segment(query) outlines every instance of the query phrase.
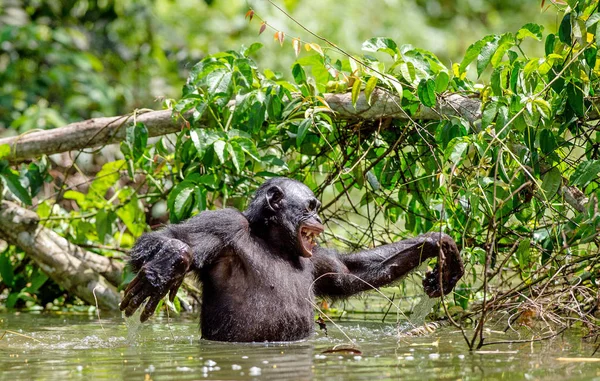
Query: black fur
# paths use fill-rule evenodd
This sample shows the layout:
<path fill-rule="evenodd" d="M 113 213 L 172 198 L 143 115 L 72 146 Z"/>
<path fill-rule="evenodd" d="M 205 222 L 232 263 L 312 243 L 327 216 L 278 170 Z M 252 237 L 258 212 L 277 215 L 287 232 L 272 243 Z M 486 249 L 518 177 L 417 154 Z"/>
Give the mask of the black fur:
<path fill-rule="evenodd" d="M 321 296 L 344 297 L 398 280 L 425 260 L 439 255 L 441 245 L 445 258 L 442 278 L 444 293 L 449 293 L 463 273 L 463 267 L 454 241 L 448 235 L 433 233 L 352 254 L 339 254 L 335 251 L 318 247 L 314 248 L 312 258 L 302 257 L 302 247 L 298 240 L 298 230 L 303 222 L 321 223 L 317 213 L 319 204 L 310 189 L 300 182 L 285 178 L 275 178 L 264 183 L 258 190 L 246 211 L 242 213 L 234 209 L 206 211 L 178 225 L 171 225 L 160 231 L 146 234 L 139 239 L 131 253 L 131 267 L 139 273 L 127 289 L 121 307 L 129 317 L 148 298 L 146 306 L 141 316 L 142 322 L 151 316 L 158 302 L 169 292 L 173 298 L 187 271 L 193 271 L 204 286 L 201 319 L 202 334 L 205 339 L 224 341 L 292 341 L 308 337 L 313 329 L 313 308 L 311 304 L 315 294 Z M 424 279 L 425 290 L 433 297 L 441 294 L 438 268 Z"/>

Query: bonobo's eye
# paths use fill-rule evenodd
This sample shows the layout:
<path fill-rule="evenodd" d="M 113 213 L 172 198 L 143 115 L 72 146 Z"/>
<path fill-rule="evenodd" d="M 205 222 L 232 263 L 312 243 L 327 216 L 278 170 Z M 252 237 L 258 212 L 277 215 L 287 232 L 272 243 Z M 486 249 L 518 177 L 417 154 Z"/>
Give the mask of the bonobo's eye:
<path fill-rule="evenodd" d="M 306 209 L 308 211 L 306 212 L 312 213 L 317 212 L 320 206 L 320 202 L 316 199 L 312 198 L 309 202 Z"/>

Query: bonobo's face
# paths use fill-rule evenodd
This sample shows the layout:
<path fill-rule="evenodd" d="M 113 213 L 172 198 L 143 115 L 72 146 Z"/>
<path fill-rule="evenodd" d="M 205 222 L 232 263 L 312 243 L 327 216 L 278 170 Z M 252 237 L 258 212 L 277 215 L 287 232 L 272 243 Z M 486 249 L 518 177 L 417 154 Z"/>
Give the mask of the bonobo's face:
<path fill-rule="evenodd" d="M 311 257 L 316 246 L 316 237 L 325 230 L 318 215 L 318 211 L 321 205 L 312 192 L 307 186 L 299 182 L 288 179 L 278 179 L 278 181 L 267 187 L 266 197 L 267 207 L 275 212 L 276 220 L 285 233 L 287 244 L 294 245 L 297 249 L 299 254 L 304 257 Z"/>

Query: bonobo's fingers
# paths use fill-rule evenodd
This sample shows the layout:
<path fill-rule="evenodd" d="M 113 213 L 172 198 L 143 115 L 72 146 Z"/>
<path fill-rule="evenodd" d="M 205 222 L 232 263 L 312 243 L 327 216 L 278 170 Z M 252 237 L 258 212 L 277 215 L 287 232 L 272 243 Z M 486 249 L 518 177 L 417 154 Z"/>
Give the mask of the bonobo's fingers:
<path fill-rule="evenodd" d="M 170 292 L 170 298 L 173 299 L 191 265 L 193 256 L 191 248 L 183 242 L 175 239 L 169 239 L 159 245 L 153 259 L 144 264 L 140 269 L 137 275 L 128 286 L 125 291 L 125 295 L 121 303 L 120 308 L 128 318 L 143 304 L 146 299 L 150 298 L 141 314 L 140 319 L 144 323 L 154 312 L 159 302 L 163 298 Z"/>
<path fill-rule="evenodd" d="M 155 311 L 157 306 L 162 298 L 161 297 L 153 296 L 148 301 L 145 306 L 143 311 L 140 316 L 140 322 L 145 322 L 149 317 L 153 315 Z"/>
<path fill-rule="evenodd" d="M 174 300 L 178 290 L 182 283 L 183 282 L 179 282 L 179 283 L 175 285 L 170 289 L 169 294 L 169 299 L 172 303 Z"/>
<path fill-rule="evenodd" d="M 125 309 L 125 314 L 128 318 L 129 317 L 135 313 L 135 312 L 143 303 L 148 297 L 149 296 L 146 292 L 142 292 L 133 296 L 133 297 L 126 308 Z"/>
<path fill-rule="evenodd" d="M 438 263 L 433 270 L 427 273 L 423 282 L 424 291 L 432 298 L 441 296 L 443 288 L 443 294 L 449 294 L 464 273 L 464 269 L 462 261 L 460 257 L 460 253 L 454 241 L 448 235 L 441 235 L 440 239 L 438 243 L 441 246 L 443 257 L 441 258 L 443 262 L 442 271 L 442 285 L 440 285 L 440 264 Z"/>
<path fill-rule="evenodd" d="M 123 299 L 120 304 L 120 310 L 122 311 L 126 309 L 131 301 L 131 300 L 140 290 L 142 282 L 140 282 L 140 275 L 138 275 L 131 281 L 127 287 L 124 292 L 125 294 Z"/>

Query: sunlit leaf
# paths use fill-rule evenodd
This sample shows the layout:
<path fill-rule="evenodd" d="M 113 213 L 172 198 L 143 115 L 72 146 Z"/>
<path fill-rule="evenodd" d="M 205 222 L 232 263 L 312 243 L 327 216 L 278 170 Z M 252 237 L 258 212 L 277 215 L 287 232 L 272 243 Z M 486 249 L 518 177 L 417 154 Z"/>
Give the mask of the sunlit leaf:
<path fill-rule="evenodd" d="M 226 143 L 226 147 L 229 154 L 232 159 L 236 172 L 240 173 L 244 169 L 245 163 L 245 156 L 244 152 L 239 144 L 234 140 Z"/>
<path fill-rule="evenodd" d="M 7 144 L 3 144 L 1 145 L 0 146 L 0 159 L 2 159 L 9 156 L 11 149 L 10 151 L 10 146 Z"/>
<path fill-rule="evenodd" d="M 477 58 L 485 44 L 494 40 L 496 36 L 491 35 L 485 37 L 469 46 L 461 63 L 459 67 L 460 72 L 464 72 L 469 64 L 475 59 Z"/>
<path fill-rule="evenodd" d="M 571 176 L 569 181 L 569 185 L 578 186 L 586 186 L 590 182 L 597 179 L 600 172 L 600 160 L 591 160 L 589 161 L 584 161 L 579 164 L 575 171 Z"/>
<path fill-rule="evenodd" d="M 457 137 L 459 138 L 452 139 L 448 145 L 445 151 L 444 155 L 446 160 L 450 160 L 452 163 L 457 164 L 461 161 L 465 152 L 468 148 L 470 143 L 467 137 Z"/>
<path fill-rule="evenodd" d="M 351 96 L 352 101 L 352 105 L 356 108 L 356 104 L 360 93 L 362 81 L 360 78 L 355 78 L 354 85 L 353 83 Z"/>
<path fill-rule="evenodd" d="M 499 42 L 499 38 L 495 36 L 493 39 L 484 43 L 477 57 L 477 72 L 478 76 L 482 76 L 481 75 L 485 69 L 489 64 L 492 58 L 496 52 L 498 48 Z"/>
<path fill-rule="evenodd" d="M 282 47 L 284 40 L 284 32 L 280 31 L 277 31 L 274 35 L 274 39 L 279 42 Z"/>
<path fill-rule="evenodd" d="M 222 140 L 219 140 L 214 142 L 213 147 L 215 153 L 222 164 L 225 163 L 225 157 L 224 153 L 226 144 L 226 142 Z"/>
<path fill-rule="evenodd" d="M 517 40 L 522 40 L 527 37 L 533 38 L 539 41 L 543 40 L 542 39 L 544 28 L 542 25 L 531 23 L 525 25 L 517 32 L 516 37 Z"/>
<path fill-rule="evenodd" d="M 299 39 L 300 38 L 295 38 L 292 40 L 292 44 L 296 57 L 298 57 L 300 53 L 301 47 L 301 43 Z"/>
<path fill-rule="evenodd" d="M 315 51 L 321 55 L 322 56 L 324 56 L 324 53 L 320 45 L 319 45 L 315 43 L 310 43 L 309 45 L 311 49 Z"/>
<path fill-rule="evenodd" d="M 399 52 L 397 46 L 395 42 L 389 38 L 377 37 L 379 38 L 372 38 L 366 41 L 362 45 L 362 50 L 372 52 L 384 52 L 388 54 L 392 57 L 396 57 Z"/>
<path fill-rule="evenodd" d="M 0 178 L 2 178 L 7 186 L 11 193 L 15 196 L 22 202 L 27 205 L 32 205 L 32 201 L 31 196 L 23 186 L 20 181 L 18 176 L 8 170 L 0 174 Z"/>
<path fill-rule="evenodd" d="M 368 104 L 371 105 L 371 96 L 377 84 L 378 79 L 375 77 L 371 77 L 367 82 L 365 87 L 364 94 Z"/>

